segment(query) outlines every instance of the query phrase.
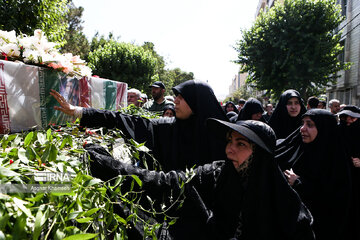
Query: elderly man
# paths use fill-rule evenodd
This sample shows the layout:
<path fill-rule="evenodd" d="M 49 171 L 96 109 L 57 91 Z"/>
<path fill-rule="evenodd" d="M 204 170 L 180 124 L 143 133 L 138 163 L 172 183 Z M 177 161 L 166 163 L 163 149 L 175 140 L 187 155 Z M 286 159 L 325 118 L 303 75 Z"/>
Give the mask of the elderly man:
<path fill-rule="evenodd" d="M 128 105 L 133 104 L 138 107 L 140 107 L 141 101 L 141 93 L 138 89 L 132 88 L 128 90 L 127 100 L 128 104 Z"/>
<path fill-rule="evenodd" d="M 329 101 L 329 106 L 330 110 L 333 114 L 337 114 L 340 110 L 340 101 L 336 99 L 333 99 Z"/>
<path fill-rule="evenodd" d="M 147 102 L 145 103 L 143 107 L 144 108 L 150 111 L 163 111 L 165 106 L 169 104 L 174 105 L 174 103 L 170 101 L 165 99 L 164 95 L 165 91 L 165 87 L 163 83 L 159 81 L 155 82 L 149 86 L 151 89 L 151 94 L 153 98 L 154 99 Z"/>

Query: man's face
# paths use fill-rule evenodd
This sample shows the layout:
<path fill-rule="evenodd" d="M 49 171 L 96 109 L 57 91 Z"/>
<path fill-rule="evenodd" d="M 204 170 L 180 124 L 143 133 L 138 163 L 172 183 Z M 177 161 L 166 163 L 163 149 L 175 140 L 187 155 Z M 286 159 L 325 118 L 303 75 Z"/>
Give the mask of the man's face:
<path fill-rule="evenodd" d="M 152 87 L 151 92 L 153 99 L 156 101 L 162 97 L 163 97 L 164 91 L 165 90 L 159 87 Z"/>
<path fill-rule="evenodd" d="M 267 113 L 271 114 L 273 111 L 273 106 L 270 104 L 268 104 L 265 109 L 267 112 Z"/>
<path fill-rule="evenodd" d="M 127 98 L 128 104 L 134 104 L 135 106 L 139 106 L 140 102 L 138 101 L 139 99 L 137 95 L 136 94 L 136 93 L 129 92 Z"/>
<path fill-rule="evenodd" d="M 340 110 L 340 103 L 334 102 L 332 103 L 330 108 L 332 113 L 335 114 L 337 114 Z"/>

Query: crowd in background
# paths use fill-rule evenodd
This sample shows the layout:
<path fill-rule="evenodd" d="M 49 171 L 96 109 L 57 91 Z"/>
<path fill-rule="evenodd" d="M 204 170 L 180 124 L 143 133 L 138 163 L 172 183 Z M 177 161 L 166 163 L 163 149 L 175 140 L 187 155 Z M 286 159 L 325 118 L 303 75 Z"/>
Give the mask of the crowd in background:
<path fill-rule="evenodd" d="M 118 112 L 73 107 L 56 91 L 51 92 L 61 106 L 54 109 L 81 118 L 81 126 L 117 128 L 123 131 L 127 137 L 143 142 L 163 167 L 164 172 L 155 172 L 116 161 L 105 151 L 93 146 L 87 148 L 93 159 L 93 175 L 102 179 L 109 179 L 110 175 L 127 174 L 134 174 L 139 176 L 146 182 L 144 191 L 159 199 L 164 199 L 164 193 L 178 191 L 177 180 L 182 179 L 187 182 L 187 169 L 194 168 L 195 177 L 187 186 L 185 191 L 186 199 L 178 215 L 177 223 L 166 231 L 164 239 L 199 239 L 204 236 L 208 239 L 276 239 L 354 239 L 360 239 L 360 147 L 360 108 L 352 105 L 343 106 L 336 98 L 329 101 L 327 111 L 324 107 L 325 103 L 314 96 L 305 101 L 301 97 L 298 91 L 291 89 L 284 91 L 276 105 L 269 103 L 264 106 L 257 98 L 241 99 L 238 103 L 228 102 L 223 106 L 219 104 L 210 86 L 202 81 L 190 80 L 172 88 L 175 98 L 173 102 L 164 97 L 165 87 L 160 81 L 151 85 L 153 99 L 144 103 L 139 91 L 132 89 L 128 91 L 128 103 L 154 111 L 161 111 L 165 117 L 157 119 L 147 119 Z M 220 130 L 221 137 L 216 136 Z"/>

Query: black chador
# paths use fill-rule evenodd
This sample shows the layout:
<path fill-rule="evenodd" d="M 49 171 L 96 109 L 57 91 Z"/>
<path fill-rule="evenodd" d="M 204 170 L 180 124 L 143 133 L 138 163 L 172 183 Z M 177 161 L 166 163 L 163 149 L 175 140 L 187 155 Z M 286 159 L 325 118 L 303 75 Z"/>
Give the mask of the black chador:
<path fill-rule="evenodd" d="M 280 97 L 279 101 L 276 106 L 276 107 L 269 120 L 269 125 L 273 128 L 278 139 L 283 139 L 290 135 L 294 131 L 301 125 L 301 116 L 307 111 L 298 91 L 290 89 L 284 92 Z M 287 107 L 288 100 L 293 97 L 298 98 L 301 108 L 299 115 L 295 117 L 292 117 L 288 114 Z"/>
<path fill-rule="evenodd" d="M 82 126 L 116 128 L 122 130 L 127 137 L 135 139 L 139 143 L 145 142 L 146 146 L 151 149 L 154 156 L 160 163 L 164 170 L 173 170 L 190 168 L 196 165 L 202 165 L 225 157 L 224 149 L 226 142 L 217 139 L 206 131 L 205 126 L 206 119 L 211 117 L 223 120 L 227 120 L 225 113 L 218 102 L 210 86 L 206 83 L 195 80 L 189 80 L 174 87 L 173 91 L 176 95 L 181 94 L 191 109 L 193 113 L 188 119 L 182 120 L 175 118 L 147 119 L 137 116 L 123 114 L 118 112 L 98 110 L 90 108 L 84 108 L 81 123 Z"/>
<path fill-rule="evenodd" d="M 310 109 L 302 117 L 308 116 L 315 123 L 317 131 L 317 135 L 313 141 L 309 143 L 303 143 L 300 131 L 300 128 L 279 144 L 277 145 L 276 158 L 282 171 L 288 170 L 292 169 L 295 174 L 299 177 L 292 186 L 298 193 L 305 204 L 308 207 L 314 218 L 313 228 L 317 240 L 327 240 L 332 239 L 336 240 L 347 239 L 347 230 L 351 192 L 351 186 L 349 169 L 347 164 L 348 156 L 343 148 L 335 115 L 323 109 Z"/>

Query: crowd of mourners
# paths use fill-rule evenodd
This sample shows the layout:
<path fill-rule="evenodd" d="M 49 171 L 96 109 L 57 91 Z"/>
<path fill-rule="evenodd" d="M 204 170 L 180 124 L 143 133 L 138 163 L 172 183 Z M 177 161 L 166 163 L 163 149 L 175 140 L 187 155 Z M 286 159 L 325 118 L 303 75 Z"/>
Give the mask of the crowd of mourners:
<path fill-rule="evenodd" d="M 265 106 L 256 98 L 242 99 L 237 103 L 227 102 L 223 107 L 219 104 L 210 86 L 205 81 L 189 80 L 171 88 L 176 98 L 167 100 L 164 96 L 165 85 L 160 82 L 156 82 L 150 86 L 153 99 L 143 104 L 140 91 L 133 89 L 129 90 L 128 102 L 153 111 L 162 111 L 164 118 L 148 119 L 119 112 L 72 106 L 57 92 L 52 90 L 50 94 L 59 102 L 55 109 L 72 116 L 79 117 L 81 126 L 116 128 L 122 131 L 127 137 L 145 144 L 162 167 L 162 170 L 146 169 L 142 166 L 125 163 L 114 159 L 111 154 L 99 145 L 89 144 L 85 146 L 90 160 L 90 167 L 92 175 L 106 181 L 113 179 L 120 175 L 137 175 L 143 182 L 142 190 L 154 201 L 154 209 L 160 209 L 163 204 L 170 206 L 178 196 L 185 196 L 181 207 L 174 205 L 167 214 L 177 218 L 176 224 L 169 226 L 164 225 L 157 233 L 159 239 L 244 239 L 248 240 L 267 239 L 290 239 L 347 240 L 360 239 L 360 119 L 360 108 L 353 105 L 342 106 L 338 100 L 333 99 L 328 102 L 328 111 L 324 102 L 315 97 L 310 97 L 305 104 L 298 91 L 290 89 L 285 91 L 274 106 L 269 103 Z M 129 239 L 144 239 L 144 232 L 135 224 L 129 232 Z M 164 222 L 155 216 L 148 216 L 154 221 Z M 147 207 L 148 203 L 144 200 L 139 202 Z M 187 173 L 189 168 L 193 168 L 193 174 Z M 131 94 L 137 95 L 132 99 Z"/>

